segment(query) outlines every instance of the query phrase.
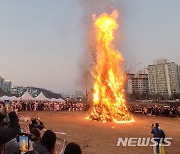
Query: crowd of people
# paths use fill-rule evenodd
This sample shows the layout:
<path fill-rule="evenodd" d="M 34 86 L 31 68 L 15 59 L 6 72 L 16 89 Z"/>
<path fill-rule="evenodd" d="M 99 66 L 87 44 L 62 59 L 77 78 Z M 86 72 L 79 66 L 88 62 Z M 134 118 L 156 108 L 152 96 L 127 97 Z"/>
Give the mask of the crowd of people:
<path fill-rule="evenodd" d="M 30 101 L 24 101 L 16 102 L 18 101 L 13 101 L 12 100 L 11 105 L 14 110 L 23 111 L 62 111 L 66 110 L 71 111 L 85 111 L 89 109 L 89 104 L 85 103 L 80 103 L 64 102 L 43 102 L 39 101 L 39 102 L 34 101 L 36 102 Z M 0 102 L 0 107 L 3 106 L 3 102 Z"/>
<path fill-rule="evenodd" d="M 7 108 L 5 102 L 0 102 L 0 153 L 11 154 L 19 154 L 23 152 L 27 154 L 53 154 L 57 153 L 55 148 L 57 143 L 58 138 L 56 135 L 56 133 L 51 130 L 46 130 L 44 125 L 40 118 L 32 118 L 26 121 L 30 121 L 29 125 L 27 130 L 24 129 L 22 124 L 20 124 L 19 120 L 20 118 L 15 111 L 29 110 L 36 111 L 60 111 L 64 110 L 73 111 L 84 111 L 89 108 L 89 104 L 77 103 L 71 103 L 65 102 L 67 103 L 47 102 L 10 102 L 10 106 Z M 176 118 L 180 117 L 180 107 L 172 106 L 153 105 L 149 106 L 145 105 L 139 105 L 129 105 L 129 109 L 132 113 L 139 114 L 158 116 L 171 117 L 176 117 Z M 80 146 L 74 142 L 67 144 L 63 150 L 63 154 L 81 154 L 82 152 Z M 161 138 L 165 138 L 164 132 L 159 128 L 159 124 L 157 122 L 156 125 L 152 124 L 152 129 L 151 133 L 153 134 L 155 138 L 160 136 Z M 155 150 L 155 153 L 160 151 L 160 140 L 155 141 L 158 143 L 154 150 Z M 22 142 L 22 136 L 28 136 L 28 143 L 26 147 L 26 141 Z"/>
<path fill-rule="evenodd" d="M 51 130 L 45 130 L 45 131 L 41 137 L 42 132 L 44 129 L 44 125 L 39 118 L 32 118 L 27 130 L 25 131 L 20 124 L 19 119 L 19 118 L 16 113 L 11 107 L 7 110 L 7 109 L 4 105 L 2 108 L 1 106 L 0 117 L 0 153 L 5 154 L 19 154 L 23 153 L 30 154 L 53 154 L 57 153 L 55 146 L 58 138 L 57 139 L 56 133 Z M 72 142 L 72 143 L 67 144 L 63 151 L 64 154 L 74 154 L 72 153 L 81 154 L 82 152 L 80 146 L 77 144 Z"/>
<path fill-rule="evenodd" d="M 129 109 L 132 113 L 139 114 L 149 115 L 156 116 L 170 117 L 179 118 L 180 116 L 180 105 L 179 107 L 177 106 L 172 106 L 164 105 L 166 106 L 158 105 L 153 105 L 149 106 L 140 104 L 142 105 L 133 105 L 131 104 L 129 108 Z"/>
<path fill-rule="evenodd" d="M 91 106 L 87 103 L 83 103 L 67 102 L 44 102 L 38 101 L 40 102 L 34 101 L 24 101 L 16 102 L 18 101 L 14 101 L 10 102 L 12 109 L 18 112 L 23 111 L 66 111 L 87 111 L 90 107 Z M 151 115 L 156 116 L 170 117 L 174 117 L 176 118 L 180 117 L 180 106 L 178 107 L 179 106 L 157 105 L 149 105 L 139 104 L 141 105 L 135 104 L 131 104 L 128 109 L 129 109 L 129 111 L 135 114 Z M 3 107 L 4 102 L 0 102 L 0 108 Z"/>
<path fill-rule="evenodd" d="M 21 111 L 66 111 L 87 111 L 90 107 L 91 106 L 87 103 L 83 103 L 67 102 L 44 102 L 38 101 L 40 102 L 34 101 L 24 101 L 16 102 L 18 101 L 14 101 L 10 102 L 11 106 L 13 109 L 13 110 L 17 111 L 17 113 Z M 151 115 L 155 116 L 172 117 L 179 118 L 180 116 L 180 106 L 178 107 L 179 106 L 157 105 L 149 105 L 139 104 L 141 105 L 135 104 L 131 104 L 128 109 L 129 109 L 129 111 L 135 114 Z M 0 108 L 3 107 L 4 102 L 0 102 Z"/>

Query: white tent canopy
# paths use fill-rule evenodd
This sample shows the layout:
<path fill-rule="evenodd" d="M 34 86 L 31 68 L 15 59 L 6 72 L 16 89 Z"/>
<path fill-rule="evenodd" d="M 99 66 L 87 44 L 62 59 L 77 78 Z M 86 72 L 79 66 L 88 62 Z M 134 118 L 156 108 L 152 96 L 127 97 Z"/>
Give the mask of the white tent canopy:
<path fill-rule="evenodd" d="M 14 96 L 13 96 L 9 98 L 11 99 L 9 100 L 12 100 L 17 101 L 21 99 Z"/>
<path fill-rule="evenodd" d="M 5 100 L 14 101 L 18 100 L 18 98 L 14 96 L 8 97 L 10 96 L 2 96 L 1 98 L 0 96 L 0 100 L 3 101 Z"/>
<path fill-rule="evenodd" d="M 34 100 L 41 101 L 48 101 L 51 100 L 46 97 L 45 96 L 42 91 L 38 96 L 34 98 Z"/>
<path fill-rule="evenodd" d="M 0 97 L 0 99 L 1 101 L 8 100 L 11 98 L 8 96 L 4 96 Z"/>
<path fill-rule="evenodd" d="M 15 101 L 21 101 L 19 100 L 26 101 L 47 101 L 60 102 L 64 102 L 66 101 L 61 98 L 56 99 L 56 98 L 49 99 L 46 97 L 45 96 L 42 91 L 38 96 L 34 98 L 30 95 L 28 91 L 26 91 L 22 96 L 18 98 L 14 96 L 8 97 L 10 96 L 4 96 L 0 97 L 0 101 L 6 101 L 4 100 Z"/>
<path fill-rule="evenodd" d="M 26 101 L 30 100 L 34 100 L 34 98 L 30 95 L 28 91 L 27 91 L 21 96 L 21 100 L 25 101 L 26 99 Z"/>
<path fill-rule="evenodd" d="M 55 98 L 51 98 L 50 101 L 57 102 L 57 99 Z"/>
<path fill-rule="evenodd" d="M 59 97 L 58 102 L 64 102 L 66 101 L 61 98 L 60 99 Z"/>
<path fill-rule="evenodd" d="M 59 102 L 64 102 L 66 101 L 61 98 L 57 99 L 53 98 L 49 100 L 52 100 L 50 101 Z"/>

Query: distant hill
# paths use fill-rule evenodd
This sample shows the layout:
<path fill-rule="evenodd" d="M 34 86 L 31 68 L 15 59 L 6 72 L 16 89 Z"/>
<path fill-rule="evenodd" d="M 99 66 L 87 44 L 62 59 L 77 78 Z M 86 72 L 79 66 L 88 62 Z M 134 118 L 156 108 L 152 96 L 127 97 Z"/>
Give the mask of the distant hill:
<path fill-rule="evenodd" d="M 44 95 L 48 98 L 62 98 L 62 95 L 59 93 L 55 93 L 50 90 L 45 89 L 43 88 L 31 87 L 27 87 L 28 89 L 32 89 L 37 90 L 36 96 L 37 95 L 41 93 L 39 92 L 43 92 Z"/>
<path fill-rule="evenodd" d="M 49 90 L 42 88 L 30 87 L 33 88 L 37 89 L 38 95 L 40 92 L 44 92 L 42 93 L 48 98 L 62 98 L 62 95 L 59 93 L 55 93 L 50 90 Z"/>
<path fill-rule="evenodd" d="M 22 96 L 28 89 L 28 91 L 33 97 L 37 97 L 40 93 L 40 92 L 44 92 L 42 93 L 48 98 L 62 98 L 62 95 L 59 93 L 55 93 L 50 90 L 48 90 L 43 88 L 39 88 L 30 86 L 26 87 L 22 86 L 16 86 L 18 87 L 14 87 L 12 88 L 10 93 L 6 93 L 3 95 L 14 96 L 18 97 Z"/>

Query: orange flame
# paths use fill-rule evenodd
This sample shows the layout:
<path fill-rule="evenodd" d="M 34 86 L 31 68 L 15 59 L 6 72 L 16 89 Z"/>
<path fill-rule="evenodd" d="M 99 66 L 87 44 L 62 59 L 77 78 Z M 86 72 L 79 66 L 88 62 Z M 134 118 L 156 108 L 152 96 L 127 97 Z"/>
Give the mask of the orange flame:
<path fill-rule="evenodd" d="M 94 85 L 93 103 L 94 102 L 93 110 L 90 116 L 85 119 L 99 120 L 103 122 L 112 121 L 118 123 L 125 123 L 134 122 L 134 119 L 131 117 L 125 104 L 124 87 L 125 79 L 125 75 L 120 67 L 123 61 L 123 57 L 118 51 L 114 49 L 112 42 L 114 40 L 114 36 L 113 32 L 118 28 L 118 24 L 116 20 L 118 16 L 117 10 L 115 10 L 109 15 L 105 12 L 96 19 L 94 24 L 96 36 L 96 60 L 95 64 L 93 68 L 92 74 L 95 80 Z"/>

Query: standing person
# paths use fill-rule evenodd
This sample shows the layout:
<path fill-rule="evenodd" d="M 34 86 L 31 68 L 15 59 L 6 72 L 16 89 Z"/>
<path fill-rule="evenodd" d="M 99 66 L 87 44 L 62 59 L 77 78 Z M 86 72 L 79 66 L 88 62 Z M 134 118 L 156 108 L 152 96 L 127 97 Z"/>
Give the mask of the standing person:
<path fill-rule="evenodd" d="M 56 102 L 52 105 L 54 106 L 54 111 L 57 111 L 57 107 Z"/>
<path fill-rule="evenodd" d="M 4 144 L 8 142 L 12 139 L 16 137 L 20 131 L 20 128 L 19 121 L 18 117 L 16 113 L 10 109 L 9 108 L 9 112 L 8 110 L 7 112 L 5 107 L 1 110 L 0 117 L 0 123 L 2 123 L 5 119 L 9 118 L 8 126 L 6 128 L 0 127 L 0 153 L 4 154 L 3 153 L 5 152 L 4 145 Z"/>
<path fill-rule="evenodd" d="M 51 104 L 49 103 L 48 103 L 48 110 L 49 112 L 51 108 Z"/>
<path fill-rule="evenodd" d="M 25 105 L 25 109 L 27 112 L 28 108 L 28 103 L 26 101 Z"/>
<path fill-rule="evenodd" d="M 158 123 L 156 123 L 154 127 L 154 124 L 152 124 L 152 128 L 151 132 L 154 136 L 152 137 L 156 138 L 154 140 L 157 144 L 157 146 L 154 146 L 154 154 L 159 154 L 160 149 L 159 151 L 160 147 L 159 149 L 160 145 L 164 142 L 165 135 L 164 131 L 160 128 Z"/>
<path fill-rule="evenodd" d="M 59 104 L 60 103 L 56 102 L 56 111 L 60 110 L 59 109 Z"/>
<path fill-rule="evenodd" d="M 34 111 L 36 111 L 38 106 L 38 104 L 35 100 L 34 105 Z"/>

